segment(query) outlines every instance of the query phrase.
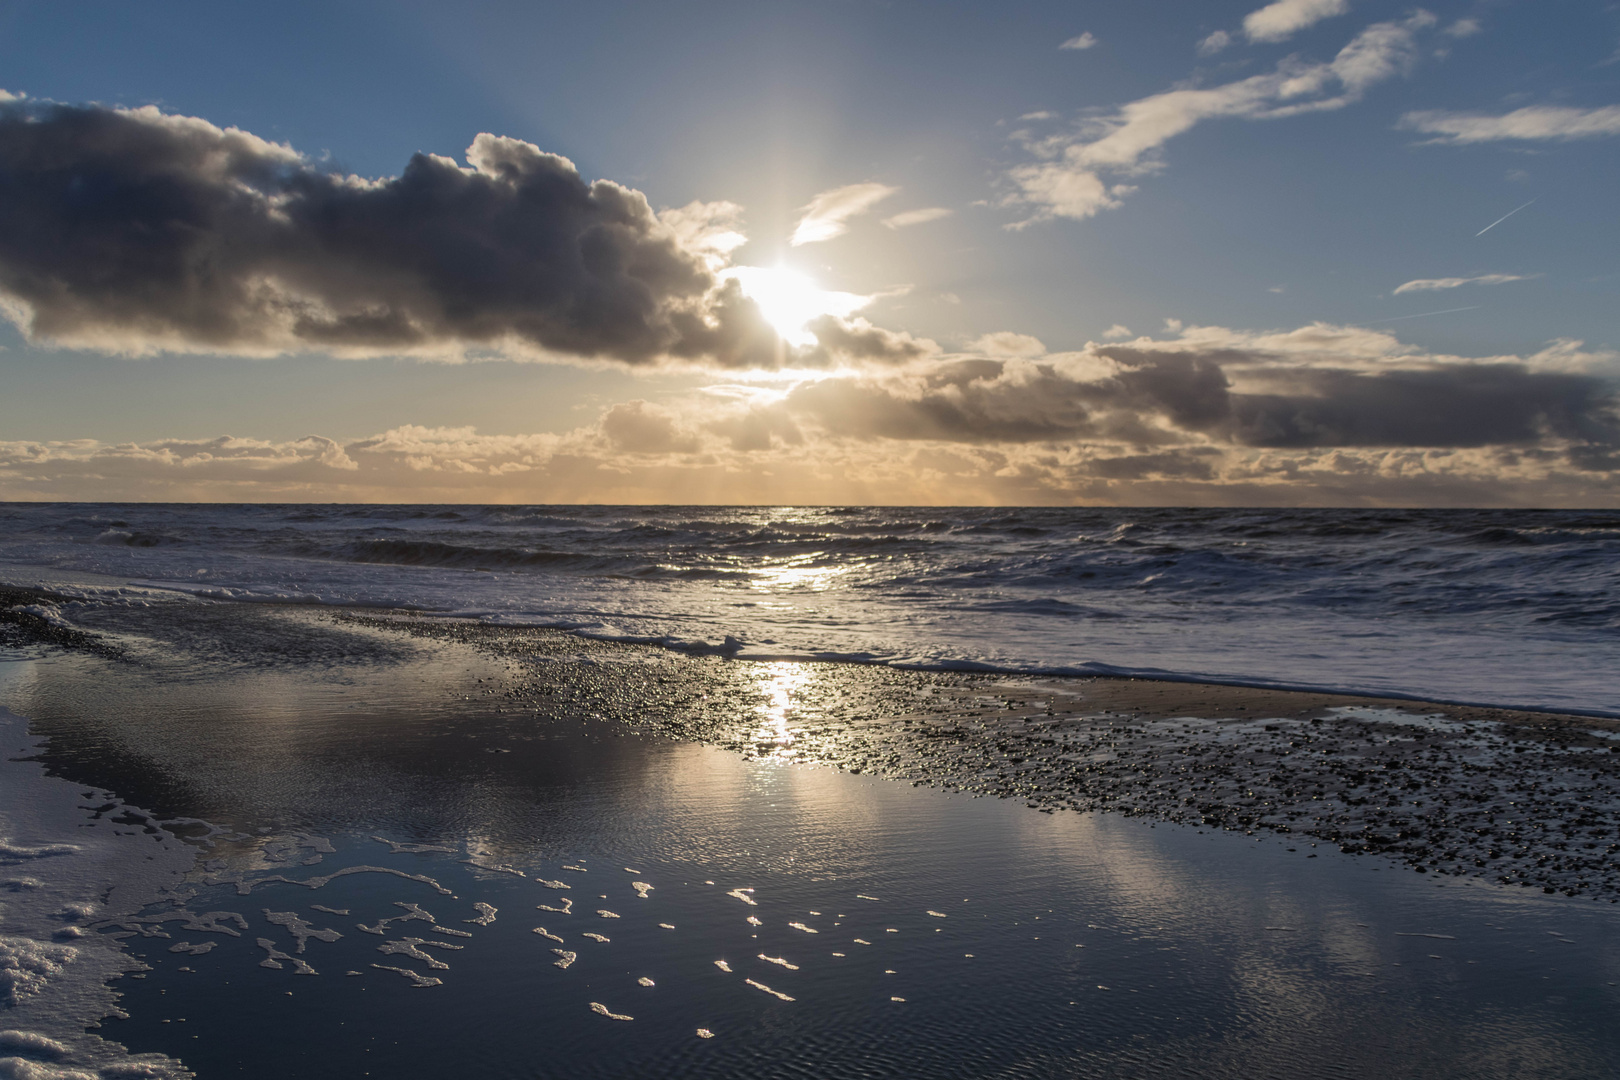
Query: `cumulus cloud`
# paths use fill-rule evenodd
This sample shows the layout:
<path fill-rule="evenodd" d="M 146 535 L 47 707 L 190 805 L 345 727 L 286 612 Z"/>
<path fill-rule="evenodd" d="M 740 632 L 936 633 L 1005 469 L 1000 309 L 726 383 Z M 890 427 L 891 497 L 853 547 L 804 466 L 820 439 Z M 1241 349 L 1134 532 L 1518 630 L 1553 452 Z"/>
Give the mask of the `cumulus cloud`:
<path fill-rule="evenodd" d="M 1344 14 L 1349 10 L 1348 0 L 1278 0 L 1247 15 L 1243 23 L 1245 35 L 1251 42 L 1272 43 L 1284 41 L 1298 32 L 1328 18 Z"/>
<path fill-rule="evenodd" d="M 1560 106 L 1529 106 L 1501 115 L 1453 112 L 1438 110 L 1408 112 L 1401 118 L 1400 127 L 1436 136 L 1431 142 L 1454 145 L 1496 141 L 1566 141 L 1620 135 L 1620 105 L 1588 109 Z"/>
<path fill-rule="evenodd" d="M 1479 20 L 1474 18 L 1459 18 L 1445 28 L 1444 33 L 1448 36 L 1455 38 L 1464 38 L 1473 36 L 1482 32 L 1483 28 Z"/>
<path fill-rule="evenodd" d="M 898 229 L 928 223 L 954 215 L 954 210 L 941 207 L 929 207 L 905 211 L 882 220 L 882 224 L 891 229 Z"/>
<path fill-rule="evenodd" d="M 1058 47 L 1062 50 L 1081 51 L 1093 48 L 1099 41 L 1091 32 L 1088 31 L 1065 41 Z"/>
<path fill-rule="evenodd" d="M 848 220 L 868 211 L 878 203 L 898 192 L 899 188 L 875 182 L 868 182 L 843 186 L 817 194 L 802 210 L 802 216 L 791 237 L 790 244 L 796 246 L 829 240 L 845 234 L 848 230 Z"/>
<path fill-rule="evenodd" d="M 1007 202 L 1033 208 L 1034 216 L 1015 227 L 1055 217 L 1084 219 L 1117 206 L 1136 188 L 1119 180 L 1152 173 L 1163 166 L 1157 153 L 1165 143 L 1205 120 L 1224 118 L 1267 120 L 1338 109 L 1360 100 L 1371 87 L 1410 70 L 1417 58 L 1416 34 L 1437 20 L 1421 10 L 1404 20 L 1372 24 L 1350 41 L 1330 62 L 1308 63 L 1290 57 L 1270 72 L 1209 88 L 1180 88 L 1131 102 L 1109 116 L 1087 119 L 1076 130 L 1038 139 L 1026 136 L 1022 139 L 1035 160 L 1011 169 L 1008 175 L 1016 190 Z"/>
<path fill-rule="evenodd" d="M 1198 54 L 1202 56 L 1212 56 L 1226 49 L 1232 43 L 1232 35 L 1226 30 L 1216 30 L 1198 42 L 1197 49 Z"/>
<path fill-rule="evenodd" d="M 514 139 L 479 134 L 467 152 L 467 164 L 418 153 L 398 177 L 369 181 L 324 170 L 292 149 L 246 132 L 148 108 L 132 110 L 9 102 L 0 107 L 0 289 L 5 313 L 33 340 L 126 353 L 177 350 L 264 355 L 306 349 L 349 355 L 404 354 L 462 356 L 473 350 L 646 364 L 672 359 L 731 366 L 771 365 L 778 345 L 753 304 L 714 274 L 714 265 L 738 240 L 727 219 L 733 208 L 695 205 L 660 220 L 640 193 L 608 181 L 585 182 L 570 161 Z"/>
<path fill-rule="evenodd" d="M 1491 285 L 1527 280 L 1527 275 L 1497 274 L 1478 275 L 1470 277 L 1456 277 L 1433 279 L 1419 279 L 1406 282 L 1394 289 L 1395 294 L 1421 291 L 1446 290 L 1472 284 Z"/>

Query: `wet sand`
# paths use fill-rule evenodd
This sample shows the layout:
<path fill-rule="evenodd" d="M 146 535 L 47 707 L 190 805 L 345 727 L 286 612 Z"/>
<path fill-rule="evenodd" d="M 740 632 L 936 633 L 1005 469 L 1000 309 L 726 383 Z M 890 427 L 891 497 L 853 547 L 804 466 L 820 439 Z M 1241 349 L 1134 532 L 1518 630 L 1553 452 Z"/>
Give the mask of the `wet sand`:
<path fill-rule="evenodd" d="M 482 689 L 502 710 L 698 741 L 758 757 L 775 757 L 987 796 L 1019 799 L 1041 812 L 1101 810 L 1190 825 L 1294 838 L 1302 858 L 1321 845 L 1395 862 L 1437 877 L 1467 877 L 1613 903 L 1620 900 L 1620 843 L 1620 721 L 1550 713 L 1138 679 L 1060 679 L 913 671 L 838 663 L 749 661 L 683 654 L 652 646 L 590 641 L 564 632 L 505 628 L 452 620 L 344 615 L 333 617 L 408 634 L 470 643 L 506 661 L 507 677 Z"/>
<path fill-rule="evenodd" d="M 336 612 L 323 617 L 340 625 L 471 645 L 504 662 L 505 677 L 480 688 L 497 713 L 577 722 L 592 731 L 634 732 L 718 745 L 748 756 L 778 758 L 981 795 L 1018 799 L 1037 811 L 1108 811 L 1170 822 L 1295 839 L 1302 858 L 1320 846 L 1390 860 L 1438 878 L 1465 877 L 1620 903 L 1620 720 L 1390 699 L 1123 678 L 1066 679 L 924 671 L 825 662 L 755 661 L 691 655 L 651 645 L 595 641 L 560 631 L 503 627 L 421 615 Z M 6 588 L 0 643 L 34 643 L 119 657 L 118 643 L 16 610 L 50 595 Z"/>

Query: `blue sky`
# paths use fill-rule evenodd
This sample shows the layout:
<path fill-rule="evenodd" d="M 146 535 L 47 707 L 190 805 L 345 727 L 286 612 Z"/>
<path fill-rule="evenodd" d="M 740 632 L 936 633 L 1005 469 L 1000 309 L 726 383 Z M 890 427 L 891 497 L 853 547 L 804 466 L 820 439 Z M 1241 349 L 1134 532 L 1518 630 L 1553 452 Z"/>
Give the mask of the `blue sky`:
<path fill-rule="evenodd" d="M 336 350 L 303 340 L 198 338 L 184 327 L 155 335 L 79 305 L 43 333 L 27 294 L 0 335 L 0 497 L 369 498 L 1056 502 L 1537 502 L 1612 506 L 1620 271 L 1620 4 L 1563 0 L 1402 5 L 1365 0 L 1283 0 L 1279 3 L 883 4 L 809 4 L 6 4 L 0 7 L 0 86 L 36 117 L 52 103 L 190 116 L 292 148 L 309 171 L 391 179 L 420 151 L 458 160 L 481 131 L 522 141 L 644 195 L 653 210 L 730 203 L 723 225 L 748 237 L 710 267 L 785 267 L 865 305 L 833 314 L 909 345 L 880 364 L 822 344 L 799 381 L 729 362 L 509 348 L 447 329 L 426 353 L 381 343 Z M 1236 404 L 1217 422 L 1120 388 L 1169 362 L 1217 366 Z M 1522 417 L 1471 390 L 1413 389 L 1420 374 L 1500 387 L 1509 367 L 1531 381 L 1500 394 L 1543 403 Z M 1449 444 L 1391 418 L 1417 400 L 1458 402 Z M 382 460 L 387 432 L 468 430 Z M 369 454 L 326 476 L 311 463 L 309 446 L 360 447 Z M 1062 418 L 1043 413 L 1014 390 L 1056 378 L 1035 402 L 1070 401 Z M 807 215 L 828 239 L 791 244 Z M 1345 393 L 1331 417 L 1298 404 Z"/>

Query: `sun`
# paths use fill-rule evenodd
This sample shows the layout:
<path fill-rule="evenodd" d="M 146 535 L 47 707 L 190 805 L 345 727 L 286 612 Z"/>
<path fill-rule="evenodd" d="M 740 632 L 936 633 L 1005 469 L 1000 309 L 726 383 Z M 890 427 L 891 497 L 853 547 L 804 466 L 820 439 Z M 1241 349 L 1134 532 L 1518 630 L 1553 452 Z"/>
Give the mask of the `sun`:
<path fill-rule="evenodd" d="M 806 329 L 807 324 L 824 315 L 846 317 L 866 306 L 873 298 L 850 293 L 825 290 L 806 275 L 792 269 L 742 266 L 730 268 L 722 273 L 722 277 L 736 280 L 745 295 L 755 302 L 765 319 L 783 340 L 791 345 L 803 347 L 815 344 L 815 336 Z"/>

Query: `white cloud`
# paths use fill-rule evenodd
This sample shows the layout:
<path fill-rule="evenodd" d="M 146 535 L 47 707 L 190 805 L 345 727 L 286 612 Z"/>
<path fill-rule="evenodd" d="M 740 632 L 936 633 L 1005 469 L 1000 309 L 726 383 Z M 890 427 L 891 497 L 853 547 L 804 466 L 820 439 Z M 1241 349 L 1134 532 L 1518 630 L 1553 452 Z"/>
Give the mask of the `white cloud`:
<path fill-rule="evenodd" d="M 1112 325 L 1100 335 L 1106 340 L 1122 340 L 1131 337 L 1132 333 L 1128 327 L 1122 324 L 1117 323 Z"/>
<path fill-rule="evenodd" d="M 1222 51 L 1232 43 L 1232 37 L 1230 33 L 1224 30 L 1216 30 L 1200 41 L 1197 46 L 1197 53 L 1202 56 L 1212 56 Z"/>
<path fill-rule="evenodd" d="M 923 224 L 952 216 L 955 211 L 941 207 L 930 207 L 902 212 L 882 220 L 883 225 L 893 230 Z"/>
<path fill-rule="evenodd" d="M 1500 274 L 1486 274 L 1470 277 L 1455 277 L 1436 279 L 1419 279 L 1406 282 L 1395 289 L 1394 294 L 1422 291 L 1446 290 L 1472 284 L 1493 285 L 1529 279 L 1524 275 Z"/>
<path fill-rule="evenodd" d="M 1438 136 L 1432 142 L 1456 145 L 1509 140 L 1569 140 L 1620 135 L 1620 105 L 1589 109 L 1561 106 L 1529 106 L 1499 116 L 1438 110 L 1409 112 L 1402 117 L 1400 127 Z"/>
<path fill-rule="evenodd" d="M 1058 47 L 1062 50 L 1086 50 L 1095 46 L 1099 41 L 1091 32 L 1087 31 L 1076 37 L 1071 38 L 1065 41 Z"/>
<path fill-rule="evenodd" d="M 1045 355 L 1047 351 L 1045 345 L 1038 339 L 1030 335 L 1009 331 L 1003 331 L 984 335 L 971 344 L 971 350 L 995 358 L 1039 357 Z"/>
<path fill-rule="evenodd" d="M 1117 206 L 1135 188 L 1105 178 L 1105 173 L 1134 178 L 1162 167 L 1155 154 L 1165 143 L 1209 118 L 1274 119 L 1337 109 L 1359 100 L 1374 85 L 1409 70 L 1416 61 L 1415 32 L 1434 24 L 1434 16 L 1420 11 L 1402 21 L 1372 24 L 1355 37 L 1329 62 L 1306 63 L 1290 58 L 1280 63 L 1274 71 L 1209 88 L 1178 88 L 1126 104 L 1112 116 L 1085 120 L 1076 131 L 1023 142 L 1037 160 L 1011 169 L 1007 175 L 1018 190 L 1006 202 L 1034 207 L 1034 216 L 1015 227 L 1055 217 L 1083 219 Z"/>
<path fill-rule="evenodd" d="M 1447 35 L 1454 38 L 1463 38 L 1473 36 L 1482 32 L 1483 28 L 1479 20 L 1472 18 L 1459 18 L 1443 31 Z"/>
<path fill-rule="evenodd" d="M 899 188 L 875 182 L 868 182 L 844 186 L 817 194 L 802 210 L 803 215 L 792 235 L 790 242 L 793 246 L 830 240 L 848 232 L 848 220 L 869 210 L 878 203 L 898 192 Z"/>
<path fill-rule="evenodd" d="M 1297 32 L 1325 19 L 1346 13 L 1349 9 L 1348 0 L 1275 0 L 1277 1 L 1246 16 L 1243 25 L 1245 34 L 1251 42 L 1272 43 L 1284 41 Z"/>

